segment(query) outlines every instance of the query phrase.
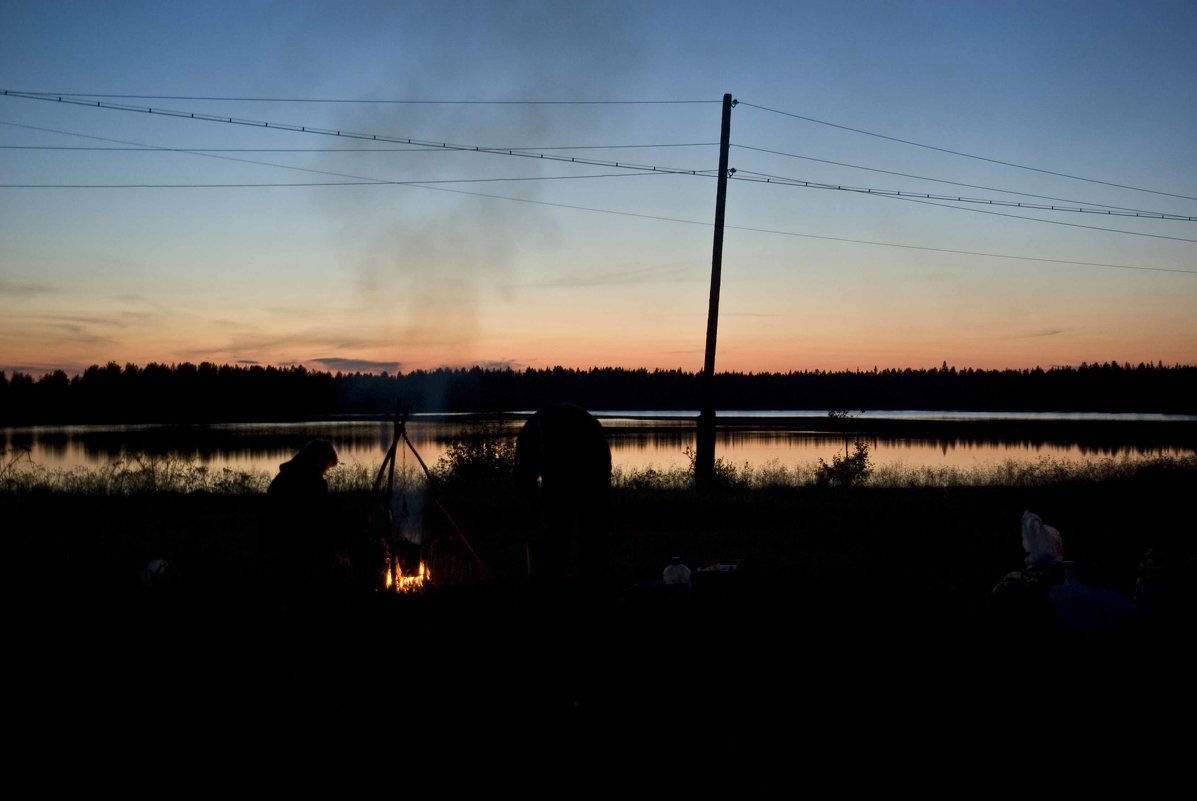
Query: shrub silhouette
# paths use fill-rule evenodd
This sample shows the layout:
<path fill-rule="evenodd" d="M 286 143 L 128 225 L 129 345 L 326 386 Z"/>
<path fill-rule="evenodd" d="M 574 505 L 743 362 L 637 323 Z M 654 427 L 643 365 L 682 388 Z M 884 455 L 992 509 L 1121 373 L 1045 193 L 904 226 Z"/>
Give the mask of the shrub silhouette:
<path fill-rule="evenodd" d="M 476 434 L 460 436 L 453 441 L 444 455 L 439 459 L 434 472 L 444 483 L 457 485 L 462 484 L 475 485 L 479 484 L 508 485 L 512 483 L 515 458 L 515 443 L 513 438 L 497 426 L 488 426 Z"/>
<path fill-rule="evenodd" d="M 719 489 L 729 489 L 737 487 L 746 487 L 751 484 L 753 469 L 746 461 L 742 467 L 738 467 L 721 456 L 715 459 L 712 487 Z M 696 471 L 697 450 L 687 446 L 683 451 L 689 462 L 687 472 L 690 479 L 694 478 Z"/>
<path fill-rule="evenodd" d="M 815 476 L 817 485 L 847 487 L 863 484 L 873 469 L 869 459 L 869 445 L 860 441 L 855 441 L 853 454 L 842 456 L 838 454 L 833 456 L 831 464 L 827 464 L 821 457 L 818 461 Z"/>

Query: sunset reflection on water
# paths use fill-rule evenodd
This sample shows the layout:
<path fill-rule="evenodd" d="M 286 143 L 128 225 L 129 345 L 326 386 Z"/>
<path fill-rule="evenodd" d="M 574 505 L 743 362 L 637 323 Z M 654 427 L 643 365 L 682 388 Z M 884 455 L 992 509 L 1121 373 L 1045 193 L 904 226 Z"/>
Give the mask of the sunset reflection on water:
<path fill-rule="evenodd" d="M 337 421 L 333 422 L 226 425 L 199 427 L 111 426 L 32 427 L 0 430 L 0 444 L 7 460 L 19 459 L 52 469 L 91 468 L 148 457 L 181 459 L 210 469 L 273 473 L 309 439 L 326 438 L 333 442 L 344 465 L 370 467 L 380 463 L 393 433 L 389 422 Z M 1047 442 L 1030 438 L 955 435 L 938 438 L 844 434 L 805 429 L 800 425 L 775 423 L 766 418 L 757 423 L 719 430 L 715 455 L 734 465 L 805 467 L 850 450 L 856 437 L 868 444 L 873 465 L 968 469 L 1012 462 L 1037 462 L 1043 459 L 1085 461 L 1194 455 L 1194 449 L 1158 443 L 1104 442 L 1099 446 L 1059 440 Z M 611 446 L 614 467 L 627 471 L 651 467 L 661 470 L 689 467 L 688 449 L 694 448 L 694 422 L 686 418 L 602 417 L 602 422 Z M 409 436 L 426 463 L 433 466 L 455 438 L 492 430 L 513 438 L 523 423 L 519 418 L 486 421 L 463 416 L 458 418 L 414 419 L 408 423 Z"/>

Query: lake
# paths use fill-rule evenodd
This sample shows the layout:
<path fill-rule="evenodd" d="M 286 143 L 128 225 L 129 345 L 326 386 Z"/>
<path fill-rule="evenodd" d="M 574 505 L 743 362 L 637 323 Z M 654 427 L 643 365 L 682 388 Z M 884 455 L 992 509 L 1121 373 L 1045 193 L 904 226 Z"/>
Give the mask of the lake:
<path fill-rule="evenodd" d="M 856 438 L 868 443 L 874 465 L 969 469 L 1009 462 L 1036 462 L 1045 457 L 1081 461 L 1109 458 L 1134 459 L 1197 455 L 1197 416 L 1153 415 L 889 411 L 830 418 L 826 411 L 720 411 L 716 455 L 734 464 L 799 466 L 845 452 Z M 374 419 L 343 419 L 317 422 L 183 426 L 133 425 L 111 426 L 42 426 L 0 429 L 0 444 L 6 460 L 25 459 L 50 468 L 95 467 L 148 455 L 189 460 L 210 468 L 273 472 L 310 438 L 326 438 L 334 442 L 343 463 L 378 464 L 391 440 L 391 423 Z M 616 467 L 669 469 L 689 466 L 686 450 L 694 448 L 694 412 L 596 412 L 607 433 Z M 455 438 L 492 430 L 515 436 L 528 413 L 495 416 L 461 415 L 413 415 L 407 426 L 411 440 L 429 466 L 433 466 Z M 414 467 L 414 460 L 408 452 L 402 457 Z"/>

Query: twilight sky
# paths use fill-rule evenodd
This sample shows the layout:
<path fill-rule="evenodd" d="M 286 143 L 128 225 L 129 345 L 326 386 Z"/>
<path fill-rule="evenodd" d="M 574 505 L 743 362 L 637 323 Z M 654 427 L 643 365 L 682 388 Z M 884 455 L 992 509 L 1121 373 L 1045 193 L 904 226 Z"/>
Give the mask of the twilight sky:
<path fill-rule="evenodd" d="M 900 198 L 748 180 L 765 175 L 841 186 L 1197 218 L 1197 4 L 1190 2 L 748 2 L 737 5 L 699 2 L 238 2 L 54 3 L 0 2 L 0 89 L 266 122 L 704 172 L 676 174 L 378 142 L 8 96 L 0 103 L 0 371 L 76 370 L 107 361 L 302 364 L 318 369 L 408 370 L 446 365 L 702 367 L 722 94 L 733 94 L 730 167 L 717 369 L 746 371 L 926 366 L 1029 367 L 1112 360 L 1197 364 L 1197 222 Z M 586 104 L 296 103 L 300 100 L 592 101 Z M 594 103 L 643 100 L 705 103 Z"/>

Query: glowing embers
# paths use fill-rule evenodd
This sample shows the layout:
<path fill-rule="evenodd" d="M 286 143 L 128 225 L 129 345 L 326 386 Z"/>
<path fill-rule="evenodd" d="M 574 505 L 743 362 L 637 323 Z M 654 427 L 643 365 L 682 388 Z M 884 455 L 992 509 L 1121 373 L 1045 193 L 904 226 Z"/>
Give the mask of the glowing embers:
<path fill-rule="evenodd" d="M 388 563 L 385 579 L 386 590 L 401 593 L 415 593 L 422 592 L 431 579 L 430 574 L 424 562 L 420 561 L 418 567 L 412 575 L 405 575 L 400 563 L 396 561 L 393 566 Z"/>

